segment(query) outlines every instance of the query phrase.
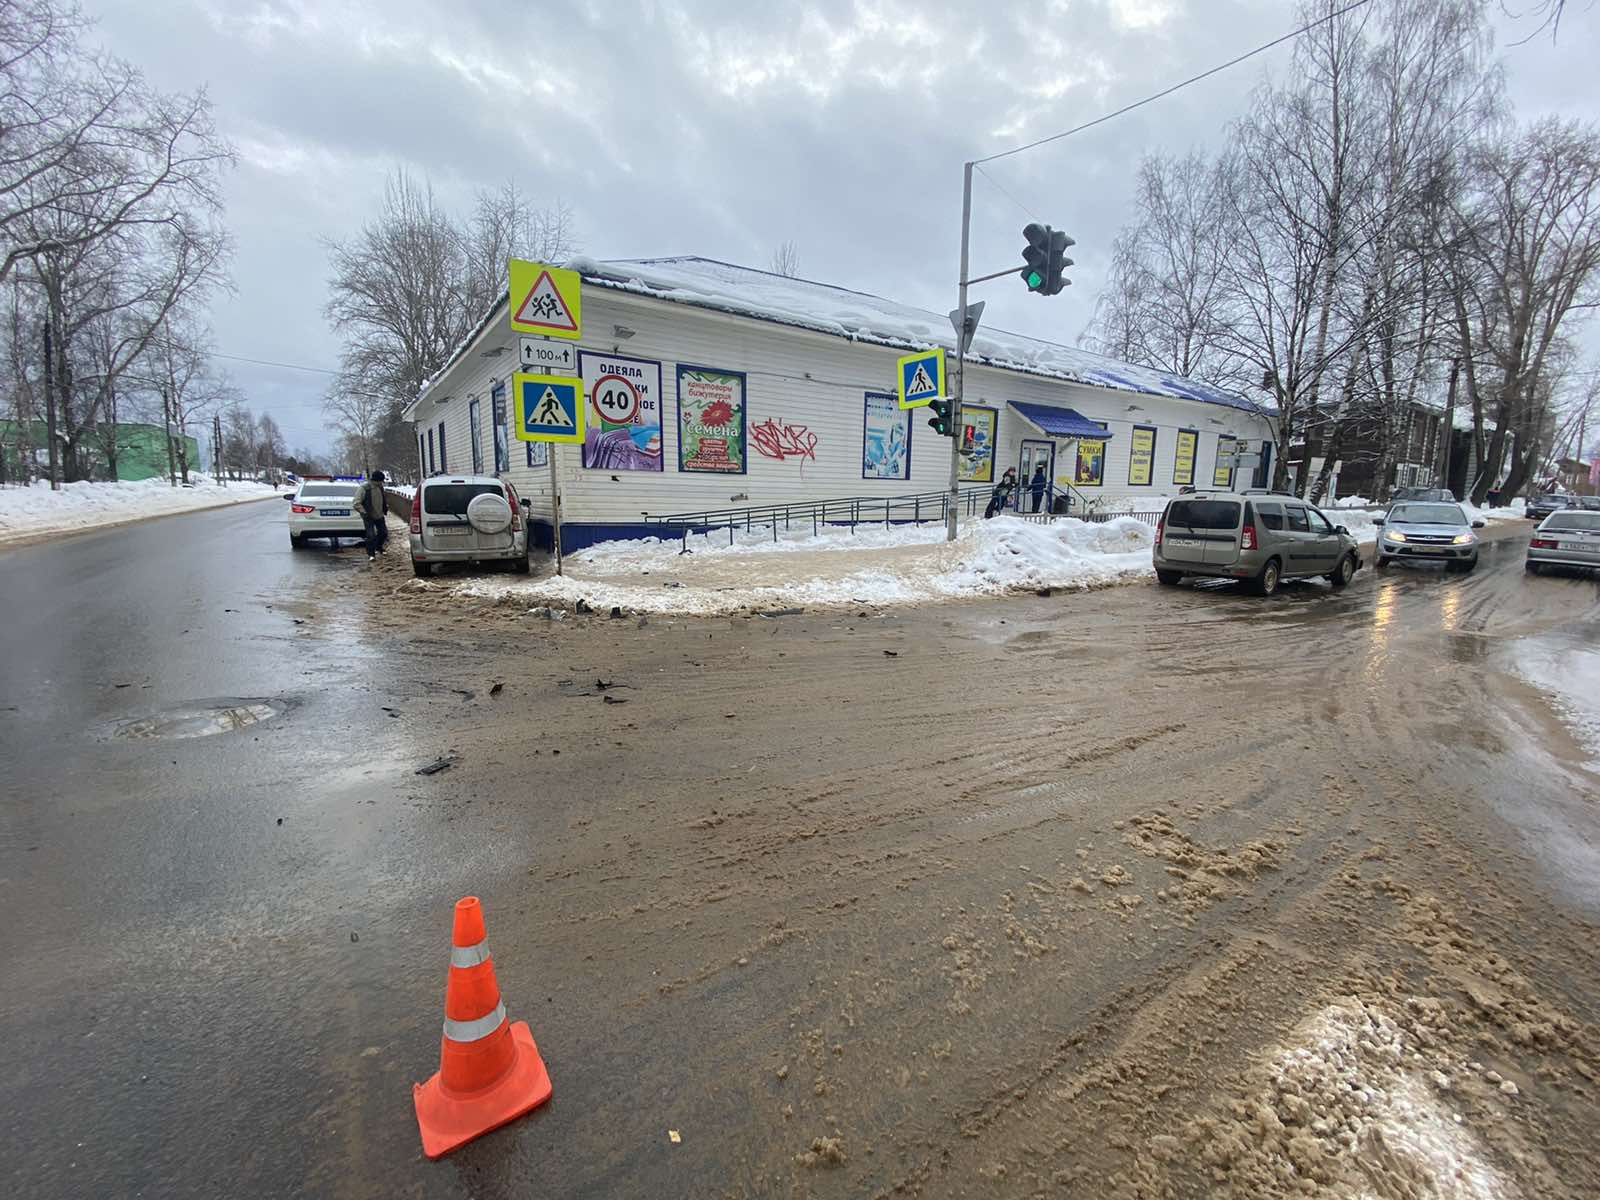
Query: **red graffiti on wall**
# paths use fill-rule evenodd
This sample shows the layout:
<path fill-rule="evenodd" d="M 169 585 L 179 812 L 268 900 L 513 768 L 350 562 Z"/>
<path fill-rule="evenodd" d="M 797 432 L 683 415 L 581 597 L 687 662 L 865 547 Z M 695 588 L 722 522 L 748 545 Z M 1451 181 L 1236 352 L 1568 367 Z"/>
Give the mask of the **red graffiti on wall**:
<path fill-rule="evenodd" d="M 819 437 L 804 425 L 779 423 L 771 417 L 751 427 L 750 436 L 758 453 L 765 457 L 781 461 L 797 458 L 815 461 Z"/>

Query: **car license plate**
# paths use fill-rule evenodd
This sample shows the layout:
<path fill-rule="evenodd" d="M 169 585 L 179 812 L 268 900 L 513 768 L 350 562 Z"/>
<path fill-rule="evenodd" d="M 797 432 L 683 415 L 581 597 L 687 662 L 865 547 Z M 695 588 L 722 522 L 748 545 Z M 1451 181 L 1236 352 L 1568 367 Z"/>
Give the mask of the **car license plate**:
<path fill-rule="evenodd" d="M 467 526 L 435 526 L 432 530 L 435 534 L 446 535 L 464 535 L 467 531 Z"/>
<path fill-rule="evenodd" d="M 1204 545 L 1203 541 L 1197 539 L 1173 537 L 1169 537 L 1165 539 L 1168 545 L 1187 548 L 1198 548 Z"/>
<path fill-rule="evenodd" d="M 319 515 L 326 517 L 349 517 L 351 509 L 319 509 Z"/>
<path fill-rule="evenodd" d="M 1582 541 L 1562 541 L 1557 544 L 1562 551 L 1582 553 L 1594 553 L 1600 550 L 1600 546 Z"/>

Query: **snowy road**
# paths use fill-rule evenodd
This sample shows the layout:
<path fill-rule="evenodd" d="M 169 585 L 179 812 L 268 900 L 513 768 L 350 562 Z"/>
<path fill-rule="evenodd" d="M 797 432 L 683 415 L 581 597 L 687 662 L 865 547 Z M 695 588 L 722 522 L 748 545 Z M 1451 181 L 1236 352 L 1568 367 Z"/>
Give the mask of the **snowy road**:
<path fill-rule="evenodd" d="M 1600 1121 L 1600 784 L 1584 725 L 1561 699 L 1587 682 L 1569 668 L 1600 641 L 1600 587 L 1593 579 L 1522 575 L 1520 528 L 1488 544 L 1476 575 L 1364 571 L 1344 594 L 1303 583 L 1266 602 L 1212 584 L 961 602 L 883 616 L 539 621 L 406 587 L 401 561 L 367 572 L 348 554 L 289 554 L 280 516 L 255 505 L 0 555 L 4 805 L 0 810 L 0 946 L 12 984 L 0 994 L 0 1118 L 21 1148 L 0 1170 L 14 1195 L 595 1196 L 1272 1196 L 1311 1180 L 1329 1195 L 1594 1196 L 1600 1189 L 1592 1132 Z M 550 1107 L 433 1165 L 420 1157 L 409 1086 L 435 1068 L 451 902 L 480 894 L 510 1014 L 531 1023 L 556 1087 Z M 441 754 L 455 765 L 423 778 L 413 768 Z"/>

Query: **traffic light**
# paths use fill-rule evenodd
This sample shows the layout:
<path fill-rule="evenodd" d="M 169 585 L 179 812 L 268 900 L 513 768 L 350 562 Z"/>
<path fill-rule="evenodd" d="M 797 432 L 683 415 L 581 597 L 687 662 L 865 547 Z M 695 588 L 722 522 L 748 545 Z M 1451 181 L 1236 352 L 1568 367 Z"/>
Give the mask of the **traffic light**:
<path fill-rule="evenodd" d="M 1023 250 L 1023 257 L 1026 265 L 1021 274 L 1031 292 L 1043 293 L 1046 280 L 1050 253 L 1051 230 L 1034 222 L 1023 228 L 1023 235 L 1027 242 Z"/>
<path fill-rule="evenodd" d="M 953 430 L 952 413 L 952 401 L 945 398 L 937 398 L 930 402 L 928 406 L 930 413 L 928 423 L 935 433 L 941 436 L 950 436 Z"/>
<path fill-rule="evenodd" d="M 1022 251 L 1026 266 L 1019 272 L 1031 291 L 1043 295 L 1055 295 L 1071 282 L 1063 276 L 1065 267 L 1073 265 L 1073 261 L 1065 257 L 1066 249 L 1075 244 L 1074 239 L 1062 232 L 1053 230 L 1050 226 L 1030 222 L 1022 231 L 1027 244 Z"/>
<path fill-rule="evenodd" d="M 1049 258 L 1047 265 L 1044 294 L 1049 295 L 1057 294 L 1072 281 L 1064 277 L 1064 268 L 1073 265 L 1073 260 L 1065 257 L 1066 249 L 1075 244 L 1075 240 L 1063 232 L 1051 230 L 1050 235 Z"/>

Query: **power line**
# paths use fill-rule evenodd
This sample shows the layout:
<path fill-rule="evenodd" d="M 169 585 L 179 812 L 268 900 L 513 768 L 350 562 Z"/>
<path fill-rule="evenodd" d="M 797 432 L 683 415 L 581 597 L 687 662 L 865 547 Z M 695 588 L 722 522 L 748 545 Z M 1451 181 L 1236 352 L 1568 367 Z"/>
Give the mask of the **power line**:
<path fill-rule="evenodd" d="M 995 154 L 972 160 L 975 166 L 1020 153 L 1067 137 L 1086 130 L 1156 101 L 1241 63 L 1313 29 L 1368 4 L 1372 0 L 1356 0 L 1340 9 L 1225 62 L 1173 85 L 1165 89 L 1073 128 Z"/>
<path fill-rule="evenodd" d="M 336 376 L 340 373 L 336 370 L 293 363 L 288 363 L 227 354 L 213 351 L 209 356 L 228 360 L 253 364 Z"/>
<path fill-rule="evenodd" d="M 975 164 L 976 169 L 999 191 L 1010 200 L 1029 217 L 1035 220 L 1039 220 L 1038 216 L 1022 201 L 1004 187 L 987 171 L 979 164 Z"/>

